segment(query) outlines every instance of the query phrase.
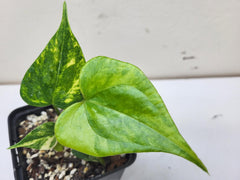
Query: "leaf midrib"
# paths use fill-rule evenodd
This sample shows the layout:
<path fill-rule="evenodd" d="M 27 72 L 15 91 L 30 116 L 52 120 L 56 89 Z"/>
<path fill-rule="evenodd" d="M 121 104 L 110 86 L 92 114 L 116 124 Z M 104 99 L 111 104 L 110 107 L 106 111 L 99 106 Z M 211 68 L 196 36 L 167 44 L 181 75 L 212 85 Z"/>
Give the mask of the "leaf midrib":
<path fill-rule="evenodd" d="M 91 127 L 92 131 L 94 131 L 94 133 L 98 136 L 111 141 L 122 143 L 126 143 L 140 145 L 140 146 L 152 148 L 154 146 L 149 146 L 140 144 L 133 142 L 135 143 L 131 142 L 126 142 L 114 140 L 108 138 L 101 135 L 97 132 L 95 130 L 91 125 L 91 123 L 89 123 L 89 119 L 87 113 L 88 111 L 86 107 L 86 103 L 81 104 L 84 105 L 84 110 L 85 108 L 84 112 L 87 114 L 85 114 L 88 121 L 89 126 Z M 157 149 L 159 148 L 157 147 L 156 147 Z"/>
<path fill-rule="evenodd" d="M 61 45 L 59 56 L 58 66 L 57 71 L 57 75 L 55 84 L 53 94 L 55 94 L 56 88 L 58 85 L 59 77 L 61 66 L 62 59 L 63 53 L 63 49 L 65 41 L 64 42 L 65 36 L 65 29 L 63 26 L 63 30 L 64 28 L 62 35 L 63 33 L 62 37 L 63 36 L 62 40 L 63 42 Z M 53 97 L 55 96 L 52 96 L 52 104 L 54 104 L 54 98 Z"/>
<path fill-rule="evenodd" d="M 71 34 L 71 31 L 69 27 L 68 19 L 67 15 L 66 4 L 64 4 L 62 19 L 60 26 L 57 32 L 62 32 L 62 40 L 61 38 L 62 43 L 60 49 L 58 65 L 57 72 L 56 82 L 55 82 L 53 94 L 55 94 L 56 88 L 58 86 L 60 70 L 61 70 L 61 66 L 63 54 L 64 53 L 63 48 L 65 44 L 65 40 L 64 40 L 68 30 L 69 30 Z M 51 104 L 54 104 L 54 96 L 52 96 L 52 100 Z M 58 39 L 58 34 L 56 34 L 56 38 Z M 63 29 L 62 30 L 62 31 L 59 30 Z"/>
<path fill-rule="evenodd" d="M 102 106 L 109 109 L 113 110 L 124 115 L 128 116 L 133 119 L 142 124 L 145 126 L 149 127 L 150 128 L 161 135 L 163 137 L 171 142 L 182 150 L 186 152 L 186 150 L 182 149 L 181 145 L 178 144 L 172 140 L 168 138 L 164 135 L 163 135 L 158 131 L 151 127 L 139 121 L 135 118 L 129 115 L 111 108 L 107 106 L 100 104 L 93 100 L 91 100 L 99 94 L 109 89 L 120 86 L 129 86 L 134 88 L 141 92 L 148 100 L 153 106 L 155 106 L 149 99 L 147 95 L 140 90 L 134 86 L 132 86 L 128 84 L 117 84 L 119 85 L 114 85 L 107 88 L 103 89 L 92 96 L 87 98 L 86 99 L 84 95 L 82 92 L 83 98 L 84 98 L 86 102 L 88 102 L 92 103 L 96 105 Z M 94 131 L 95 133 L 97 132 L 95 131 Z M 86 112 L 86 107 L 85 110 Z M 90 123 L 89 124 L 91 127 Z M 91 128 L 93 129 L 92 126 Z M 101 134 L 100 136 L 102 137 Z"/>
<path fill-rule="evenodd" d="M 185 152 L 192 157 L 193 156 L 189 154 L 189 153 L 176 143 L 170 139 L 169 139 L 165 136 L 160 133 L 156 130 L 149 126 L 148 126 L 145 124 L 139 121 L 133 117 L 129 116 L 131 115 L 126 114 L 114 109 L 109 107 L 95 102 L 96 101 L 92 102 L 93 101 L 87 100 L 94 104 L 100 106 L 107 108 L 124 115 L 129 117 L 133 119 L 144 126 L 150 128 L 155 132 L 161 136 L 168 141 L 170 141 L 171 142 L 181 150 Z M 124 142 L 110 139 L 105 137 L 101 135 L 97 132 L 95 130 L 91 125 L 91 124 L 92 123 L 88 123 L 92 130 L 99 136 L 112 141 L 123 143 L 128 143 L 140 145 L 140 146 L 153 148 L 153 147 L 159 150 L 159 147 L 154 145 L 144 145 L 134 142 L 135 143 L 129 142 Z M 84 104 L 85 111 L 86 113 L 88 112 L 86 106 L 84 102 Z M 86 115 L 88 122 L 90 121 L 89 120 L 87 114 Z M 162 150 L 160 150 L 163 152 L 166 152 Z"/>
<path fill-rule="evenodd" d="M 22 143 L 19 145 L 17 144 L 21 142 L 22 141 L 20 141 L 14 145 L 13 144 L 12 148 L 17 147 L 24 147 L 25 145 L 24 144 L 28 143 L 28 142 L 32 143 L 27 146 L 34 144 L 36 142 L 41 141 L 45 141 L 43 140 L 47 138 L 48 139 L 54 137 L 54 135 L 52 136 L 46 136 L 38 138 L 34 138 L 35 141 L 29 141 L 23 142 L 23 145 Z"/>

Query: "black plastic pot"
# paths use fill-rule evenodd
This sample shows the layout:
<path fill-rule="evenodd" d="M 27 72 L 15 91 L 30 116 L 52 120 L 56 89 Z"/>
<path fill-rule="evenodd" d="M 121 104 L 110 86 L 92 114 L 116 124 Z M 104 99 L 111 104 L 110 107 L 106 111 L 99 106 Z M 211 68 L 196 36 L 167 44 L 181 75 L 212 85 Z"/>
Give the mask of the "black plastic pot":
<path fill-rule="evenodd" d="M 8 118 L 8 122 L 9 134 L 10 145 L 12 145 L 18 142 L 19 141 L 18 128 L 21 121 L 25 120 L 27 115 L 31 114 L 35 114 L 40 115 L 41 111 L 45 110 L 50 107 L 44 107 L 38 108 L 40 107 L 27 106 L 23 106 L 11 112 L 11 113 Z M 26 180 L 28 179 L 26 169 L 27 165 L 25 157 L 22 153 L 22 148 L 11 149 L 12 160 L 14 173 L 15 180 Z M 106 180 L 119 180 L 121 177 L 123 173 L 125 168 L 129 166 L 134 162 L 136 158 L 136 154 L 127 154 L 126 156 L 128 160 L 124 165 L 115 169 L 114 170 L 103 175 L 100 175 L 94 178 L 91 178 L 91 180 L 99 180 L 97 179 Z"/>

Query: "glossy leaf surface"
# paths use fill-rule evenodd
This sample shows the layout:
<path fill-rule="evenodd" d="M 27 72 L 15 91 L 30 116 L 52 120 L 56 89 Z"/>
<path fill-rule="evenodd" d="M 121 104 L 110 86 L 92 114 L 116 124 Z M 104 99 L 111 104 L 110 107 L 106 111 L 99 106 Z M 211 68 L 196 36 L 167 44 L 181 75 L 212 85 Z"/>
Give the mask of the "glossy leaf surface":
<path fill-rule="evenodd" d="M 16 144 L 8 148 L 11 149 L 21 147 L 25 147 L 34 149 L 43 150 L 48 150 L 54 148 L 54 147 L 57 143 L 54 133 L 54 123 L 52 122 L 48 122 L 39 126 L 29 133 L 20 141 Z"/>
<path fill-rule="evenodd" d="M 23 79 L 20 92 L 22 97 L 29 105 L 38 106 L 42 106 L 53 105 L 63 109 L 76 102 L 80 101 L 82 98 L 80 94 L 79 83 L 79 74 L 82 66 L 86 63 L 81 49 L 77 41 L 72 32 L 68 22 L 67 15 L 66 3 L 64 3 L 63 10 L 62 20 L 59 28 L 55 34 L 51 39 L 45 48 L 26 73 Z"/>
<path fill-rule="evenodd" d="M 80 74 L 80 86 L 82 95 L 84 100 L 74 104 L 65 110 L 59 117 L 56 123 L 55 130 L 56 138 L 61 144 L 86 154 L 100 157 L 126 153 L 141 152 L 165 152 L 174 154 L 182 157 L 196 164 L 205 171 L 208 171 L 201 161 L 192 150 L 178 131 L 157 91 L 142 71 L 133 65 L 105 57 L 96 57 L 86 63 Z"/>

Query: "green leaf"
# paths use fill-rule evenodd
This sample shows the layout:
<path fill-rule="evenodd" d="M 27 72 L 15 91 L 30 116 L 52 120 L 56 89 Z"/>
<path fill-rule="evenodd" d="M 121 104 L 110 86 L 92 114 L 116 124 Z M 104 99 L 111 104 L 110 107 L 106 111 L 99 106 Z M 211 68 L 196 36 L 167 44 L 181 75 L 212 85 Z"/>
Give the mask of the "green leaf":
<path fill-rule="evenodd" d="M 99 157 L 97 157 L 85 154 L 78 151 L 72 149 L 72 151 L 73 155 L 74 155 L 80 159 L 87 161 L 93 162 L 97 162 L 103 164 L 101 165 L 105 165 L 105 162 L 103 158 Z"/>
<path fill-rule="evenodd" d="M 64 3 L 63 8 L 62 20 L 59 28 L 55 34 L 51 39 L 45 48 L 26 73 L 22 81 L 20 93 L 25 102 L 26 102 L 30 105 L 37 106 L 42 106 L 53 105 L 63 109 L 76 102 L 80 101 L 82 98 L 80 94 L 79 83 L 79 74 L 82 67 L 85 63 L 85 60 L 81 49 L 77 41 L 72 32 L 68 21 L 67 14 L 66 3 Z"/>
<path fill-rule="evenodd" d="M 54 148 L 55 151 L 63 151 L 64 150 L 64 146 L 63 146 L 59 143 L 57 143 Z"/>
<path fill-rule="evenodd" d="M 160 96 L 155 88 L 141 70 L 131 64 L 105 57 L 96 57 L 86 63 L 82 69 L 80 75 L 80 86 L 82 95 L 85 99 L 81 102 L 75 103 L 65 110 L 59 117 L 55 127 L 55 134 L 58 141 L 65 146 L 90 155 L 100 157 L 126 153 L 141 152 L 165 152 L 174 154 L 182 157 L 194 163 L 205 171 L 207 171 L 206 167 L 192 150 L 177 129 L 164 104 Z"/>
<path fill-rule="evenodd" d="M 8 148 L 11 149 L 21 147 L 25 147 L 34 149 L 43 150 L 48 150 L 54 148 L 57 143 L 54 133 L 54 123 L 52 122 L 48 122 L 39 126 L 29 133 L 20 141 L 16 144 Z"/>

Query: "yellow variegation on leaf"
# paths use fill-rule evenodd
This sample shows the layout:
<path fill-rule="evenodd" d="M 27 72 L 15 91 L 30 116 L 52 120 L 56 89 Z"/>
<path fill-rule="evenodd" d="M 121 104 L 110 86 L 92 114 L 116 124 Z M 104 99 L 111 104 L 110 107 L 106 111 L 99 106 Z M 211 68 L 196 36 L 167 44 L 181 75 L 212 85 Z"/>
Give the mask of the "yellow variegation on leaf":
<path fill-rule="evenodd" d="M 126 153 L 145 152 L 164 152 L 174 154 L 184 158 L 192 162 L 207 172 L 207 169 L 202 162 L 190 147 L 179 132 L 172 119 L 162 99 L 152 84 L 140 69 L 133 65 L 117 60 L 102 56 L 94 58 L 86 63 L 85 62 L 81 49 L 71 31 L 67 18 L 66 3 L 64 3 L 62 22 L 58 30 L 41 54 L 29 69 L 25 75 L 21 87 L 21 97 L 29 104 L 35 106 L 42 106 L 53 105 L 65 109 L 58 118 L 54 129 L 54 124 L 50 124 L 49 132 L 44 134 L 41 128 L 47 128 L 43 125 L 34 130 L 18 143 L 10 148 L 23 147 L 38 148 L 49 147 L 53 147 L 57 141 L 62 145 L 69 147 L 81 153 L 93 156 L 100 157 Z"/>
<path fill-rule="evenodd" d="M 55 137 L 54 131 L 54 127 L 55 123 L 51 122 L 47 122 L 39 126 L 29 133 L 20 141 L 16 144 L 8 148 L 11 149 L 21 147 L 25 147 L 34 149 L 43 150 L 47 150 L 52 149 L 57 145 L 57 141 Z"/>
<path fill-rule="evenodd" d="M 51 39 L 45 48 L 39 56 L 31 66 L 26 73 L 22 81 L 20 90 L 21 96 L 29 105 L 42 107 L 43 106 L 53 105 L 63 109 L 76 102 L 80 101 L 82 98 L 80 94 L 79 83 L 79 73 L 82 67 L 86 63 L 81 49 L 77 41 L 72 32 L 68 21 L 67 14 L 66 3 L 64 3 L 63 9 L 62 20 L 59 28 L 55 34 Z"/>
<path fill-rule="evenodd" d="M 184 139 L 179 132 L 167 110 L 163 101 L 157 91 L 152 84 L 140 69 L 133 65 L 113 59 L 105 57 L 96 57 L 87 62 L 80 72 L 80 85 L 81 93 L 84 99 L 83 101 L 76 103 L 67 108 L 59 117 L 55 126 L 55 132 L 57 140 L 63 145 L 89 155 L 100 157 L 126 153 L 143 152 L 166 152 L 180 156 L 194 163 L 205 171 L 208 171 L 204 165 Z"/>

